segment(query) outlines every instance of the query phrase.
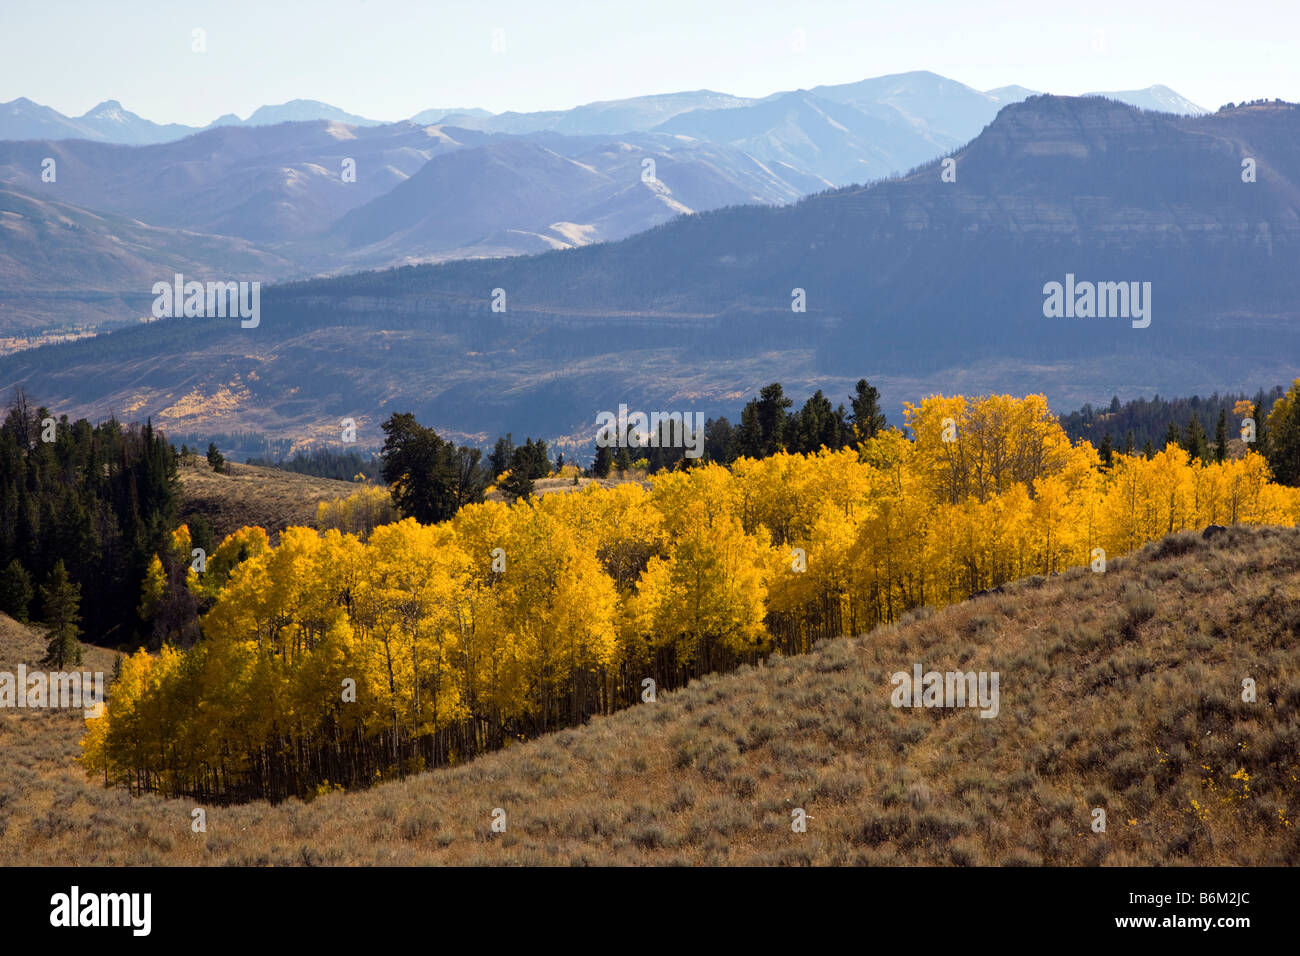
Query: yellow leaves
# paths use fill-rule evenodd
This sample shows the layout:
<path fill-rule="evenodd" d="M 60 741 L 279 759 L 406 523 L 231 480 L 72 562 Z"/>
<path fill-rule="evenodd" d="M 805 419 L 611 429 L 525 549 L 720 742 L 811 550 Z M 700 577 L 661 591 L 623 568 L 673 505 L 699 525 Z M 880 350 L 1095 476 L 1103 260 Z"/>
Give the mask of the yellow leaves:
<path fill-rule="evenodd" d="M 674 541 L 666 557 L 651 558 L 632 604 L 638 630 L 656 646 L 673 646 L 680 661 L 690 662 L 702 659 L 707 667 L 716 648 L 724 648 L 734 654 L 752 653 L 764 648 L 767 637 L 763 627 L 770 560 L 763 536 L 747 536 L 737 519 L 733 518 L 710 527 L 702 522 L 687 522 L 683 535 Z M 687 507 L 691 517 L 702 519 L 705 505 L 696 501 Z"/>
<path fill-rule="evenodd" d="M 740 500 L 741 491 L 735 476 L 743 472 L 747 460 L 743 459 L 733 465 L 733 471 L 713 463 L 702 466 L 658 475 L 653 478 L 653 489 L 649 503 L 662 514 L 665 532 L 670 538 L 682 534 L 689 521 L 701 521 L 708 527 L 744 511 L 745 503 Z M 685 508 L 688 502 L 699 507 L 687 518 Z"/>
<path fill-rule="evenodd" d="M 182 524 L 171 534 L 170 545 L 171 551 L 178 561 L 185 563 L 189 562 L 191 555 L 192 540 L 188 525 Z"/>
<path fill-rule="evenodd" d="M 1071 447 L 1040 396 L 935 397 L 907 409 L 916 442 L 891 429 L 851 450 L 739 460 L 732 468 L 704 464 L 655 476 L 650 491 L 637 482 L 464 507 L 447 523 L 388 522 L 384 489 L 368 489 L 318 508 L 318 529 L 287 528 L 274 549 L 262 528 L 244 528 L 222 541 L 201 575 L 189 572 L 190 587 L 212 600 L 198 648 L 126 657 L 106 717 L 87 725 L 83 762 L 88 770 L 165 789 L 217 765 L 231 775 L 259 773 L 268 756 L 341 739 L 372 748 L 364 776 L 387 776 L 412 758 L 412 741 L 440 740 L 437 760 L 461 759 L 482 746 L 575 720 L 636 698 L 643 675 L 670 682 L 757 656 L 772 647 L 795 653 L 819 636 L 864 630 L 921 605 L 944 605 L 1011 580 L 1089 563 L 1094 546 L 1116 557 L 1172 530 L 1238 521 L 1294 523 L 1300 515 L 1300 490 L 1277 487 L 1258 453 L 1220 464 L 1194 463 L 1175 445 L 1147 459 L 1119 453 L 1104 473 L 1090 444 Z M 148 614 L 162 598 L 171 553 L 150 563 L 140 608 Z M 183 557 L 191 540 L 184 526 L 174 534 L 169 551 Z M 1248 793 L 1244 769 L 1231 779 Z"/>
<path fill-rule="evenodd" d="M 152 618 L 163 599 L 167 583 L 167 575 L 160 558 L 155 554 L 146 569 L 145 575 L 142 586 L 142 596 L 138 611 L 140 617 L 146 621 Z"/>
<path fill-rule="evenodd" d="M 346 497 L 318 503 L 315 523 L 317 528 L 322 531 L 334 529 L 366 538 L 377 527 L 397 520 L 398 515 L 389 490 L 378 486 L 366 486 Z"/>
<path fill-rule="evenodd" d="M 226 582 L 237 565 L 248 558 L 264 554 L 270 549 L 269 539 L 264 529 L 254 526 L 243 528 L 226 537 L 217 548 L 215 553 L 207 558 L 205 572 L 200 576 L 199 585 L 201 593 L 209 597 L 215 597 Z"/>
<path fill-rule="evenodd" d="M 1056 473 L 1076 482 L 1095 460 L 1095 454 L 1087 444 L 1073 449 L 1042 395 L 1032 395 L 1019 399 L 1004 395 L 986 397 L 969 402 L 963 397 L 931 396 L 918 406 L 906 405 L 905 412 L 908 424 L 916 436 L 915 449 L 919 470 L 926 476 L 933 497 L 955 503 L 971 496 L 984 501 L 1017 483 L 1031 488 L 1035 479 Z"/>

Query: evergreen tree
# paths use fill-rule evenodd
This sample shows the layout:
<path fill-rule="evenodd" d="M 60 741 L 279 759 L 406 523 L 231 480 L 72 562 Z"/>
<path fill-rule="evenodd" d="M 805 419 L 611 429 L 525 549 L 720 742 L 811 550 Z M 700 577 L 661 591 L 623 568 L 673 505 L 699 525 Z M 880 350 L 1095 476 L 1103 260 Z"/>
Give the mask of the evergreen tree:
<path fill-rule="evenodd" d="M 799 413 L 788 422 L 786 447 L 789 452 L 815 454 L 823 447 L 834 450 L 840 447 L 843 434 L 846 430 L 843 405 L 834 410 L 827 399 L 819 389 L 807 401 Z"/>
<path fill-rule="evenodd" d="M 512 459 L 511 467 L 516 470 L 518 461 L 523 461 L 529 478 L 534 480 L 549 477 L 552 472 L 546 442 L 540 439 L 535 442 L 530 437 L 520 449 L 523 453 L 522 459 Z"/>
<path fill-rule="evenodd" d="M 456 471 L 455 497 L 458 508 L 470 504 L 482 501 L 486 488 L 490 481 L 487 471 L 482 464 L 482 449 L 461 446 L 455 448 L 454 463 Z"/>
<path fill-rule="evenodd" d="M 534 476 L 537 465 L 533 443 L 529 440 L 524 446 L 518 446 L 514 450 L 511 466 L 499 482 L 498 487 L 512 500 L 524 498 L 534 493 Z"/>
<path fill-rule="evenodd" d="M 1228 439 L 1227 430 L 1227 414 L 1225 409 L 1221 409 L 1219 417 L 1216 425 L 1215 438 L 1215 461 L 1221 463 L 1226 459 L 1226 455 Z"/>
<path fill-rule="evenodd" d="M 205 555 L 209 557 L 215 553 L 217 544 L 213 527 L 211 523 L 204 515 L 196 514 L 188 519 L 187 523 L 191 538 L 191 548 L 197 548 L 202 549 Z"/>
<path fill-rule="evenodd" d="M 381 426 L 386 439 L 381 454 L 383 479 L 391 488 L 394 504 L 403 515 L 413 517 L 421 523 L 430 524 L 449 519 L 459 509 L 462 486 L 461 463 L 454 445 L 441 439 L 434 430 L 419 425 L 410 413 L 395 413 Z"/>
<path fill-rule="evenodd" d="M 1111 436 L 1108 431 L 1104 436 L 1099 451 L 1099 455 L 1102 468 L 1108 470 L 1113 466 L 1113 449 Z"/>
<path fill-rule="evenodd" d="M 1125 455 L 1129 455 L 1133 454 L 1135 447 L 1135 441 L 1133 429 L 1129 429 L 1126 434 L 1125 439 L 1124 448 L 1123 450 Z"/>
<path fill-rule="evenodd" d="M 40 589 L 46 626 L 47 648 L 42 664 L 61 670 L 68 664 L 80 665 L 81 661 L 79 604 L 80 600 L 80 587 L 70 579 L 64 563 L 62 559 L 56 562 L 46 585 Z"/>
<path fill-rule="evenodd" d="M 17 558 L 14 558 L 0 575 L 0 610 L 22 623 L 28 623 L 28 615 L 31 602 L 34 595 L 30 576 Z"/>
<path fill-rule="evenodd" d="M 761 458 L 771 456 L 784 448 L 787 415 L 786 411 L 793 403 L 783 392 L 782 386 L 778 383 L 772 383 L 762 389 L 758 398 L 748 403 L 742 411 L 739 447 L 739 456 Z"/>
<path fill-rule="evenodd" d="M 507 433 L 506 436 L 498 438 L 489 457 L 493 481 L 511 466 L 514 452 L 514 447 L 511 433 Z"/>
<path fill-rule="evenodd" d="M 1182 447 L 1183 441 L 1180 431 L 1175 423 L 1170 422 L 1162 446 L 1162 450 L 1170 444 L 1173 444 Z"/>
<path fill-rule="evenodd" d="M 1207 436 L 1199 421 L 1198 415 L 1193 414 L 1185 433 L 1182 446 L 1193 460 L 1207 461 L 1209 457 Z"/>
<path fill-rule="evenodd" d="M 215 443 L 210 443 L 207 453 L 207 460 L 213 471 L 220 474 L 226 470 L 224 458 L 218 449 Z"/>
<path fill-rule="evenodd" d="M 593 475 L 597 478 L 603 479 L 608 477 L 613 463 L 613 455 L 608 445 L 601 444 L 597 446 L 595 453 L 591 470 Z"/>
<path fill-rule="evenodd" d="M 878 390 L 870 385 L 866 379 L 860 379 L 856 385 L 854 394 L 850 398 L 852 410 L 852 421 L 855 435 L 858 441 L 863 441 L 874 437 L 886 427 L 886 416 L 880 411 Z"/>
<path fill-rule="evenodd" d="M 705 461 L 728 465 L 736 459 L 738 442 L 737 435 L 738 429 L 732 426 L 726 417 L 720 417 L 716 419 L 709 418 L 705 423 L 703 457 Z"/>
<path fill-rule="evenodd" d="M 1266 458 L 1278 483 L 1294 486 L 1300 484 L 1300 379 L 1297 379 L 1286 394 L 1274 404 L 1267 421 L 1268 440 L 1266 446 Z"/>

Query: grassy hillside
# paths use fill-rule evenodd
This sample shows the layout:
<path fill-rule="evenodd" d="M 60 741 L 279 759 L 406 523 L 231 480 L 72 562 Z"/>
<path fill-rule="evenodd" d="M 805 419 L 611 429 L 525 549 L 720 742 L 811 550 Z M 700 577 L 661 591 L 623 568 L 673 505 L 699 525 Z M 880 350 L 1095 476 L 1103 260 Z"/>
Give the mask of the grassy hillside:
<path fill-rule="evenodd" d="M 296 473 L 280 469 L 227 463 L 228 473 L 215 473 L 203 459 L 197 463 L 178 467 L 183 489 L 183 517 L 187 519 L 196 514 L 202 514 L 212 523 L 218 542 L 225 536 L 245 526 L 258 525 L 273 534 L 290 526 L 314 526 L 318 502 L 345 497 L 358 490 L 358 484 Z"/>
<path fill-rule="evenodd" d="M 1079 568 L 849 638 L 825 642 L 807 655 L 700 681 L 627 711 L 446 769 L 348 794 L 333 792 L 310 801 L 207 808 L 207 833 L 191 833 L 192 802 L 106 791 L 69 766 L 81 725 L 77 713 L 0 712 L 0 863 L 197 864 L 1181 864 L 1300 864 L 1300 529 L 1234 529 L 1211 540 L 1180 533 L 1111 563 L 1103 575 Z M 935 670 L 999 671 L 1000 714 L 985 720 L 975 710 L 894 709 L 889 676 L 916 663 Z M 7 621 L 0 631 L 0 671 L 31 655 L 40 643 Z M 1259 686 L 1255 704 L 1241 701 L 1241 681 L 1250 676 Z M 1107 832 L 1091 831 L 1092 809 L 1106 809 Z M 494 807 L 507 813 L 506 833 L 490 832 Z M 807 810 L 807 833 L 793 833 L 794 808 Z"/>

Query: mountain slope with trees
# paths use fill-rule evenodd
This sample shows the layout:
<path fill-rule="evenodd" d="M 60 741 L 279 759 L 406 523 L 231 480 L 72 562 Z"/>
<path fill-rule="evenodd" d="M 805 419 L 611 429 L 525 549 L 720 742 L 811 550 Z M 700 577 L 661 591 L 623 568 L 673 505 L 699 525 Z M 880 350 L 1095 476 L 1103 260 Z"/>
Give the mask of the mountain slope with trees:
<path fill-rule="evenodd" d="M 139 409 L 175 432 L 214 426 L 219 398 L 222 427 L 302 436 L 345 417 L 357 418 L 359 441 L 378 447 L 379 425 L 394 411 L 408 411 L 446 437 L 484 441 L 509 429 L 589 444 L 597 412 L 619 407 L 693 410 L 717 417 L 766 382 L 780 380 L 797 400 L 815 391 L 845 395 L 865 371 L 894 416 L 903 397 L 935 392 L 1044 392 L 1055 407 L 1076 407 L 1101 395 L 1207 394 L 1293 380 L 1300 347 L 1300 180 L 1300 107 L 1263 103 L 1194 118 L 1148 113 L 1103 99 L 1036 97 L 1005 108 L 978 138 L 955 154 L 956 182 L 943 182 L 938 162 L 897 180 L 833 191 L 781 208 L 738 207 L 685 217 L 623 241 L 537 256 L 404 268 L 264 289 L 261 325 L 252 331 L 218 320 L 174 320 L 0 359 L 0 386 L 22 383 L 73 414 L 104 415 L 122 406 Z M 1129 319 L 1045 318 L 1043 285 L 1070 275 L 1089 281 L 1152 282 L 1151 325 L 1134 329 Z M 1257 162 L 1257 181 L 1243 183 L 1243 157 Z"/>

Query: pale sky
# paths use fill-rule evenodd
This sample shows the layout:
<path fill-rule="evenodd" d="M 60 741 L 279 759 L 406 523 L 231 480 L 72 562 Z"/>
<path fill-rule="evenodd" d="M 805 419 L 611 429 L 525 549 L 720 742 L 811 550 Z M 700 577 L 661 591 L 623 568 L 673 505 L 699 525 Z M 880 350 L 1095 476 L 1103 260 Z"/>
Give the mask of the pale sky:
<path fill-rule="evenodd" d="M 1197 0 L 1097 0 L 1069 5 L 1051 0 L 810 0 L 790 4 L 757 0 L 311 0 L 223 0 L 216 2 L 109 0 L 4 0 L 0 10 L 0 103 L 22 95 L 75 117 L 108 98 L 153 121 L 204 125 L 226 112 L 245 117 L 260 105 L 298 98 L 316 99 L 373 119 L 395 121 L 429 108 L 482 107 L 493 111 L 563 109 L 589 101 L 706 88 L 749 97 L 918 69 L 930 70 L 982 90 L 1011 83 L 1060 94 L 1132 89 L 1163 83 L 1210 111 L 1228 101 L 1278 97 L 1300 102 L 1300 0 L 1263 0 L 1238 4 Z M 193 30 L 206 30 L 206 53 L 192 52 Z"/>

